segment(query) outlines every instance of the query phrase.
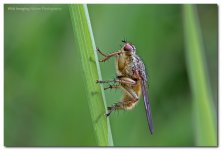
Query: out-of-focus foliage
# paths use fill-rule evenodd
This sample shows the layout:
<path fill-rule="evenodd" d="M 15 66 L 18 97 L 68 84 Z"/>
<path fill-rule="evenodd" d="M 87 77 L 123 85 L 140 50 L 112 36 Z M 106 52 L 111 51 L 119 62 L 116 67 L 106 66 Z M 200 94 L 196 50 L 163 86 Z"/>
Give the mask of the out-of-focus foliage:
<path fill-rule="evenodd" d="M 68 5 L 4 5 L 4 141 L 6 146 L 96 146 L 95 138 L 85 93 L 86 89 L 83 80 L 83 71 L 80 67 L 80 54 L 73 41 L 73 34 Z M 149 76 L 149 94 L 152 110 L 155 132 L 151 137 L 149 132 L 142 99 L 132 111 L 120 111 L 113 113 L 110 117 L 114 146 L 195 146 L 194 120 L 192 103 L 193 99 L 186 64 L 182 9 L 182 5 L 88 5 L 96 46 L 106 53 L 119 50 L 122 38 L 126 38 L 135 44 L 138 54 L 143 60 L 146 65 Z M 218 24 L 218 10 L 217 5 L 196 5 L 202 32 L 203 43 L 210 82 L 212 88 L 213 104 L 217 105 L 218 67 L 218 50 L 217 46 Z M 114 59 L 101 64 L 103 79 L 112 79 L 116 76 L 114 63 Z M 117 90 L 105 91 L 108 106 L 120 100 L 121 92 Z M 11 10 L 18 7 L 23 8 L 58 8 L 60 9 L 20 10 Z M 216 107 L 213 112 L 217 112 Z"/>
<path fill-rule="evenodd" d="M 217 145 L 216 125 L 216 121 L 214 113 L 215 112 L 214 107 L 213 101 L 211 93 L 211 87 L 208 81 L 208 72 L 206 62 L 205 64 L 204 49 L 201 33 L 201 27 L 197 24 L 199 24 L 198 16 L 197 14 L 195 5 L 184 5 L 183 8 L 184 27 L 186 51 L 186 56 L 188 72 L 190 80 L 193 98 L 193 111 L 195 130 L 194 130 L 196 138 L 196 144 L 200 146 L 213 146 Z"/>
<path fill-rule="evenodd" d="M 70 15 L 68 5 L 5 5 L 5 17 L 4 21 L 5 31 L 4 36 L 5 40 L 4 47 L 5 51 L 4 55 L 5 79 L 5 101 L 4 105 L 5 115 L 5 146 L 84 146 L 88 145 L 95 146 L 95 138 L 93 134 L 87 100 L 86 102 L 85 88 L 83 84 L 82 69 L 79 67 L 80 63 L 79 52 L 75 48 L 73 42 L 73 31 L 71 25 Z M 38 8 L 44 7 L 51 8 L 58 8 L 62 10 L 54 11 L 9 11 L 7 7 L 14 7 L 29 8 L 33 7 Z"/>

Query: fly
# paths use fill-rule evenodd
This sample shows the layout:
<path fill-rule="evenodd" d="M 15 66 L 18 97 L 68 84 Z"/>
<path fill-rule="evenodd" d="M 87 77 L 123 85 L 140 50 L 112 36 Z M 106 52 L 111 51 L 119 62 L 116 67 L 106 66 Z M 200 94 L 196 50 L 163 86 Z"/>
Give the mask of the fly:
<path fill-rule="evenodd" d="M 142 93 L 143 96 L 146 113 L 149 129 L 152 135 L 154 130 L 153 126 L 151 110 L 147 92 L 147 78 L 145 70 L 145 66 L 144 64 L 138 55 L 136 55 L 136 50 L 135 46 L 127 41 L 123 40 L 124 45 L 121 49 L 117 51 L 107 55 L 102 52 L 98 48 L 97 50 L 100 54 L 104 56 L 104 58 L 98 61 L 103 62 L 104 62 L 108 60 L 110 58 L 114 56 L 116 57 L 116 69 L 117 75 L 116 79 L 112 80 L 107 80 L 103 81 L 101 80 L 97 80 L 97 83 L 108 83 L 111 85 L 105 89 L 119 88 L 123 89 L 124 93 L 124 97 L 123 98 L 120 102 L 116 103 L 109 107 L 107 107 L 107 112 L 105 115 L 108 117 L 114 110 L 127 109 L 127 110 L 133 108 L 137 103 Z M 112 85 L 109 83 L 117 83 L 120 85 Z"/>

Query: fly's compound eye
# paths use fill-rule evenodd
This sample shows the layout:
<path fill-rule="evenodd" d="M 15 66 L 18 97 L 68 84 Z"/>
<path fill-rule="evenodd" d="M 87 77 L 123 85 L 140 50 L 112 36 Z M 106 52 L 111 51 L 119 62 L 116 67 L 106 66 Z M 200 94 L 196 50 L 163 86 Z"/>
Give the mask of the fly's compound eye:
<path fill-rule="evenodd" d="M 133 46 L 127 43 L 126 45 L 125 43 L 124 50 L 127 51 L 132 51 L 133 50 Z"/>
<path fill-rule="evenodd" d="M 136 50 L 135 46 L 133 45 L 132 44 L 133 50 Z"/>

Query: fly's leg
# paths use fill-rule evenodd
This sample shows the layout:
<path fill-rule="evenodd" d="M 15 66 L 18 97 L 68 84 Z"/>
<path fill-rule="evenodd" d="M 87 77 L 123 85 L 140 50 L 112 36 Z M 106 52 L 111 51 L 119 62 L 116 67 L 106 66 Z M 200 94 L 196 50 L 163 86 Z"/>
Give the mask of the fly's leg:
<path fill-rule="evenodd" d="M 116 77 L 120 80 L 126 81 L 132 83 L 130 84 L 121 84 L 122 87 L 127 93 L 131 98 L 138 100 L 138 96 L 135 91 L 131 88 L 131 85 L 133 85 L 137 84 L 137 80 L 134 80 L 130 78 L 122 76 L 120 76 Z"/>
<path fill-rule="evenodd" d="M 130 98 L 132 98 L 136 100 L 140 99 L 139 98 L 135 91 L 130 87 L 126 85 L 122 85 L 122 88 L 126 91 L 128 96 L 130 96 Z"/>
<path fill-rule="evenodd" d="M 104 88 L 104 90 L 116 88 L 116 89 L 122 87 L 119 85 L 109 85 L 109 87 Z"/>
<path fill-rule="evenodd" d="M 112 112 L 115 110 L 122 108 L 122 102 L 117 102 L 119 103 L 116 103 L 109 107 L 107 107 L 107 111 L 109 111 L 105 114 L 107 118 L 111 113 Z"/>
<path fill-rule="evenodd" d="M 121 102 L 116 103 L 109 107 L 107 107 L 108 112 L 105 114 L 107 118 L 113 111 L 118 110 L 125 109 L 129 109 L 138 101 L 133 99 L 132 99 L 130 100 L 125 100 Z"/>
<path fill-rule="evenodd" d="M 137 82 L 131 79 L 126 77 L 123 77 L 119 79 L 109 80 L 103 81 L 105 80 L 97 80 L 96 83 L 111 83 L 111 82 L 124 84 L 135 85 L 136 83 Z"/>
<path fill-rule="evenodd" d="M 95 49 L 102 55 L 105 57 L 108 56 L 102 52 L 101 52 L 99 48 Z"/>
<path fill-rule="evenodd" d="M 137 82 L 129 78 L 125 77 L 120 77 L 120 79 L 110 80 L 102 81 L 104 80 L 97 80 L 97 83 L 108 83 L 112 82 L 117 83 L 115 82 L 121 83 L 121 85 L 123 88 L 128 94 L 129 96 L 130 94 L 131 98 L 138 100 L 138 97 L 134 90 L 129 86 L 127 85 L 135 85 Z M 112 88 L 110 84 L 110 87 L 105 88 L 105 90 L 111 88 Z M 114 87 L 116 88 L 120 88 L 120 86 L 116 86 L 118 87 Z"/>
<path fill-rule="evenodd" d="M 122 53 L 121 51 L 114 52 L 110 54 L 107 55 L 102 52 L 101 52 L 99 48 L 97 48 L 97 50 L 100 54 L 104 56 L 106 58 L 104 58 L 98 61 L 100 62 L 104 62 L 110 58 L 110 57 L 118 55 Z"/>
<path fill-rule="evenodd" d="M 130 78 L 126 77 L 118 77 L 118 79 L 102 81 L 103 80 L 97 80 L 97 83 L 109 83 L 113 82 L 115 83 L 117 82 L 121 84 L 121 86 L 126 92 L 127 93 L 124 98 L 122 102 L 115 103 L 113 106 L 107 107 L 108 112 L 105 115 L 108 117 L 111 113 L 112 112 L 115 110 L 124 109 L 128 109 L 132 107 L 138 100 L 138 96 L 134 90 L 129 86 L 134 85 L 138 84 L 136 83 L 138 82 Z"/>

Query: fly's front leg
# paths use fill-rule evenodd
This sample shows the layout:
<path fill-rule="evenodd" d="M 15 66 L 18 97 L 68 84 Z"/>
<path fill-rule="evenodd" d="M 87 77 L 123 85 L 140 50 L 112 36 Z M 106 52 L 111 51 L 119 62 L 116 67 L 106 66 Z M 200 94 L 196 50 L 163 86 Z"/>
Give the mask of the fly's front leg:
<path fill-rule="evenodd" d="M 101 52 L 99 48 L 95 49 L 102 55 L 105 57 L 108 56 L 102 52 Z"/>
<path fill-rule="evenodd" d="M 118 55 L 122 53 L 121 51 L 118 51 L 107 55 L 102 52 L 101 52 L 99 48 L 97 48 L 97 51 L 106 58 L 99 60 L 99 62 L 104 62 L 110 58 L 110 57 Z"/>

